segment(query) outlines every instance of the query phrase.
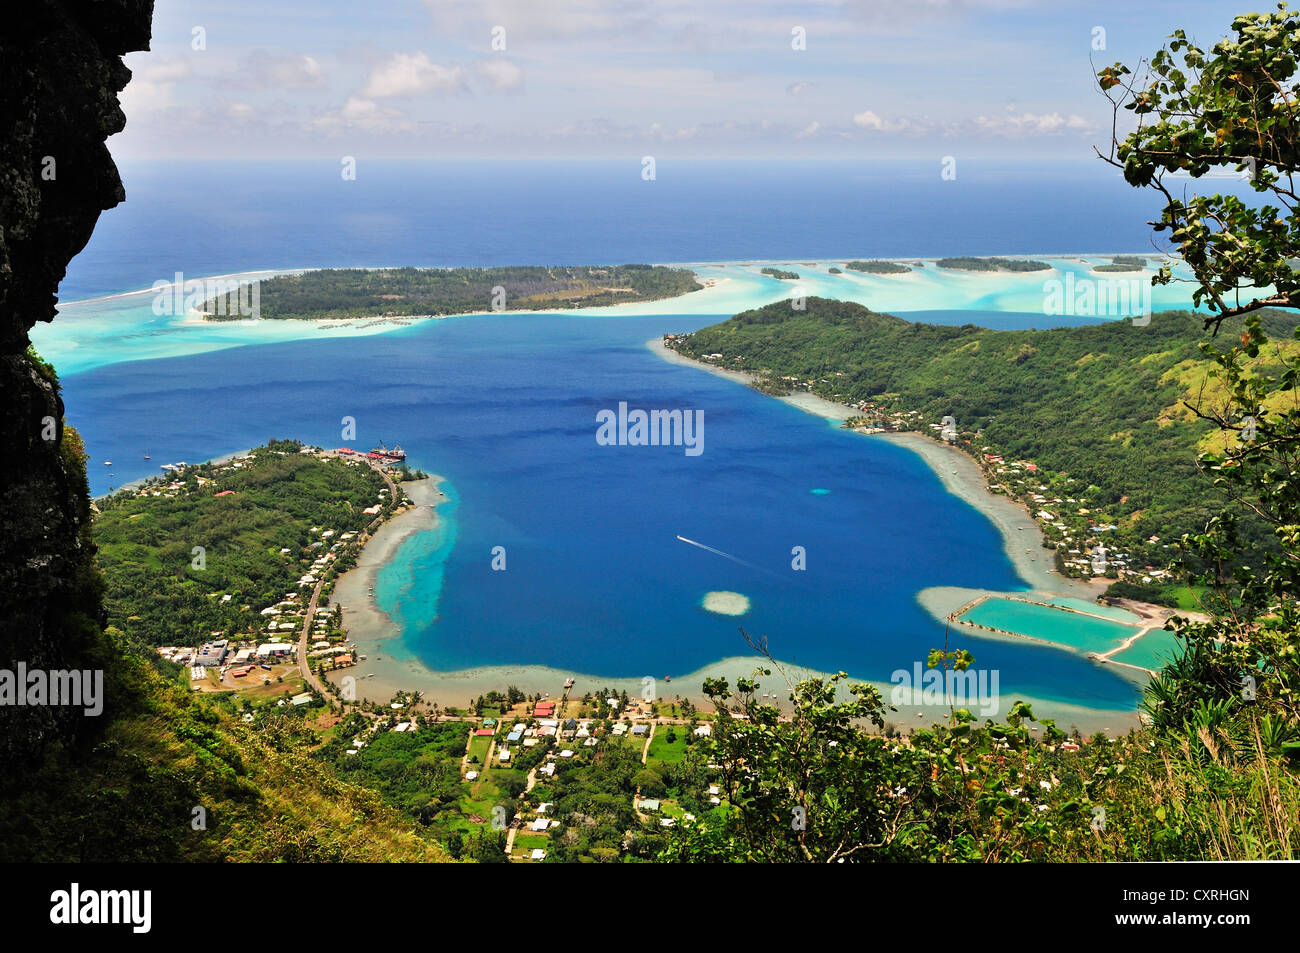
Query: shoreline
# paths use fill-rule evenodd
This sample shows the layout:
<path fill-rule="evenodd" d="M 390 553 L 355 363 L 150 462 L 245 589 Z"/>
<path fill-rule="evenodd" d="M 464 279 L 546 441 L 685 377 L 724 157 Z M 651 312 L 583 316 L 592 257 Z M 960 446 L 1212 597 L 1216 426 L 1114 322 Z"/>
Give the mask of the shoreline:
<path fill-rule="evenodd" d="M 1028 557 L 1051 552 L 1042 546 L 1044 536 L 1026 507 L 1003 495 L 992 493 L 979 466 L 968 454 L 956 447 L 938 443 L 917 431 L 860 435 L 907 448 L 920 456 L 940 480 L 945 489 L 985 515 L 1002 534 L 1005 553 L 1031 592 L 1046 592 L 1052 595 L 1095 600 L 1100 585 L 1062 576 L 1046 563 Z M 645 344 L 649 350 L 671 363 L 694 367 L 750 387 L 758 378 L 755 374 L 718 367 L 691 359 L 665 346 L 661 339 L 652 339 Z M 852 408 L 807 392 L 773 398 L 814 415 L 829 420 L 842 421 L 858 413 Z M 926 593 L 939 591 L 949 587 L 934 587 L 919 596 L 926 608 L 935 611 L 923 598 Z M 947 605 L 950 600 L 942 597 L 935 605 Z M 957 602 L 943 614 L 953 611 L 963 603 Z"/>
<path fill-rule="evenodd" d="M 381 270 L 408 266 L 388 265 L 316 266 L 262 269 L 215 275 L 187 276 L 184 280 L 206 281 L 257 276 L 273 277 L 325 270 Z M 1009 253 L 976 257 L 1011 259 L 1051 259 L 1086 262 L 1089 258 L 1112 258 L 1118 256 L 1159 257 L 1149 250 L 1121 252 L 1042 253 Z M 770 259 L 695 260 L 676 262 L 648 262 L 649 265 L 678 268 L 791 264 L 802 264 L 810 260 L 806 258 Z M 822 256 L 813 256 L 814 263 L 834 263 L 858 260 L 874 260 L 892 262 L 935 262 L 945 257 L 960 256 L 913 256 L 891 257 L 846 255 L 842 256 Z M 59 306 L 90 304 L 144 294 L 158 294 L 163 288 L 152 287 L 123 291 L 58 302 Z M 463 265 L 412 266 L 430 270 L 468 267 Z M 176 282 L 167 282 L 167 288 L 173 288 Z M 302 320 L 342 320 L 338 319 L 297 319 Z M 947 271 L 962 271 L 962 269 L 943 269 Z M 971 272 L 977 274 L 988 274 L 988 272 Z"/>
<path fill-rule="evenodd" d="M 357 653 L 375 654 L 385 647 L 385 643 L 400 636 L 396 623 L 378 606 L 373 591 L 378 573 L 409 538 L 420 532 L 436 529 L 440 522 L 436 507 L 447 499 L 440 487 L 444 477 L 429 475 L 425 479 L 402 482 L 397 485 L 414 505 L 384 522 L 364 544 L 354 567 L 336 578 L 330 594 L 330 604 L 342 607 L 343 625 L 350 641 L 357 645 Z M 360 663 L 347 672 L 354 675 L 366 666 Z"/>
<path fill-rule="evenodd" d="M 950 615 L 974 599 L 985 597 L 1013 597 L 1047 602 L 1055 598 L 1073 598 L 1093 602 L 1109 587 L 1109 580 L 1084 580 L 1061 576 L 1048 561 L 1051 551 L 1042 546 L 1045 537 L 1026 506 L 991 490 L 977 462 L 963 450 L 933 440 L 916 431 L 862 434 L 866 439 L 880 439 L 908 449 L 920 456 L 946 489 L 989 519 L 1002 536 L 1004 552 L 1027 587 L 1023 590 L 1005 591 L 947 586 L 930 587 L 917 593 L 917 601 L 937 622 L 945 623 Z M 1160 626 L 1152 624 L 1161 607 L 1126 601 L 1125 605 L 1145 622 L 1124 645 L 1101 655 L 1084 656 L 1097 664 L 1110 665 L 1129 680 L 1143 685 L 1150 674 L 1149 670 L 1110 657 Z M 661 338 L 646 342 L 647 349 L 671 363 L 697 368 L 750 387 L 759 379 L 754 373 L 723 368 L 692 359 L 665 346 Z M 774 398 L 826 420 L 843 421 L 856 413 L 851 407 L 805 392 Z M 973 638 L 1017 642 L 1029 641 L 1077 654 L 1071 647 L 1038 637 L 981 631 L 962 625 L 961 631 Z M 1136 709 L 1129 720 L 1134 727 L 1139 724 Z M 1054 706 L 1053 702 L 1044 702 L 1044 711 Z"/>
<path fill-rule="evenodd" d="M 478 695 L 513 685 L 527 693 L 559 698 L 565 679 L 574 678 L 574 696 L 605 688 L 641 695 L 643 677 L 607 677 L 531 664 L 489 665 L 453 671 L 432 670 L 401 645 L 399 627 L 377 604 L 369 591 L 379 571 L 411 535 L 440 525 L 436 507 L 447 498 L 437 487 L 442 478 L 434 476 L 423 488 L 416 482 L 401 485 L 417 506 L 385 523 L 366 544 L 356 567 L 337 580 L 330 600 L 343 606 L 344 625 L 358 653 L 368 657 L 346 672 L 357 679 L 358 697 L 382 705 L 399 691 L 422 691 L 422 705 L 465 707 Z M 1090 598 L 1093 594 L 1089 585 L 1067 586 L 1016 551 L 1015 524 L 1038 530 L 1027 511 L 1009 499 L 990 494 L 976 463 L 960 450 L 935 443 L 918 434 L 884 435 L 920 454 L 948 490 L 987 514 L 1003 533 L 1007 553 L 1024 579 L 1051 584 L 1051 590 L 1031 589 L 1032 594 Z M 1053 718 L 1062 727 L 1077 727 L 1084 732 L 1123 733 L 1140 726 L 1137 710 L 1097 709 L 1057 700 L 1015 695 L 1033 706 L 1038 718 Z M 707 707 L 702 685 L 708 677 L 749 677 L 757 667 L 771 664 L 755 656 L 738 655 L 721 659 L 688 673 L 670 673 L 672 681 L 652 672 L 658 697 L 664 701 L 679 697 Z M 942 623 L 945 606 L 949 612 L 983 591 L 937 587 L 918 593 L 918 601 Z M 948 714 L 946 705 L 899 704 L 887 719 L 903 730 L 917 722 L 925 725 Z M 826 419 L 844 420 L 852 409 L 811 394 L 799 394 L 784 399 L 793 406 Z M 700 368 L 740 383 L 750 383 L 751 375 L 701 364 L 667 349 L 659 338 L 646 344 L 667 360 Z M 789 706 L 781 679 L 776 673 L 763 684 L 780 688 L 769 702 L 788 713 Z M 793 678 L 831 675 L 792 665 L 781 665 Z M 893 683 L 858 678 L 878 689 L 889 705 Z M 1011 703 L 1004 698 L 997 711 L 976 717 L 999 717 Z"/>

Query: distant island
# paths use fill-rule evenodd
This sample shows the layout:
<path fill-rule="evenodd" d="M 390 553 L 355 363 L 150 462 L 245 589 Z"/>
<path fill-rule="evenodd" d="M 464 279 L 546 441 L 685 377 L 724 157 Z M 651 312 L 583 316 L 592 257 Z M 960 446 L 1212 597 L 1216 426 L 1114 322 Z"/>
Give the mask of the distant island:
<path fill-rule="evenodd" d="M 523 310 L 552 310 L 604 306 L 677 297 L 703 288 L 689 269 L 637 264 L 611 266 L 513 266 L 486 268 L 323 269 L 268 279 L 260 283 L 260 317 L 272 319 L 350 319 L 374 317 L 442 316 L 490 311 Z M 206 300 L 200 309 L 207 320 L 237 320 L 245 316 L 230 293 Z"/>
<path fill-rule="evenodd" d="M 1142 271 L 1147 265 L 1147 260 L 1143 257 L 1122 255 L 1113 257 L 1111 263 L 1095 266 L 1092 270 L 1099 273 L 1116 273 Z"/>
<path fill-rule="evenodd" d="M 800 276 L 797 272 L 779 269 L 772 267 L 765 267 L 760 270 L 762 274 L 781 280 L 797 280 Z"/>
<path fill-rule="evenodd" d="M 905 265 L 894 262 L 878 260 L 855 261 L 846 262 L 845 268 L 854 271 L 876 274 L 896 274 L 909 273 L 913 270 Z"/>
<path fill-rule="evenodd" d="M 962 257 L 940 258 L 936 263 L 938 267 L 959 270 L 990 272 L 1000 271 L 1023 272 L 1050 270 L 1052 266 L 1045 262 L 1032 260 L 971 257 Z"/>

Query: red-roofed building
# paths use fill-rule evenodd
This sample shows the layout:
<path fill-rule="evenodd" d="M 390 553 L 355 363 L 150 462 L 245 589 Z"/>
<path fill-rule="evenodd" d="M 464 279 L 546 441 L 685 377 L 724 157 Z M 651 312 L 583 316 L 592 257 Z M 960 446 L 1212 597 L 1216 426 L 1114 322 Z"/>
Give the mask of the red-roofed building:
<path fill-rule="evenodd" d="M 474 731 L 474 736 L 479 737 L 490 737 L 494 735 L 494 730 L 490 728 L 481 728 Z"/>
<path fill-rule="evenodd" d="M 230 495 L 235 492 L 232 490 L 227 490 L 216 493 L 213 498 L 218 498 Z"/>

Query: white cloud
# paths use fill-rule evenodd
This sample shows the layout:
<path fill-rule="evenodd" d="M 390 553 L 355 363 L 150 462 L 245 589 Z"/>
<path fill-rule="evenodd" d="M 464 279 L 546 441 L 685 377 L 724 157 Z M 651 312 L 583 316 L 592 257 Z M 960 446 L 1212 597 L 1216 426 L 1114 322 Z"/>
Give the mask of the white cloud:
<path fill-rule="evenodd" d="M 236 70 L 220 78 L 221 85 L 243 89 L 259 89 L 274 88 L 290 90 L 300 90 L 320 88 L 325 85 L 325 79 L 317 60 L 308 55 L 295 53 L 278 54 L 262 50 L 255 50 L 241 59 Z"/>
<path fill-rule="evenodd" d="M 171 83 L 186 79 L 193 75 L 191 61 L 185 57 L 177 56 L 165 58 L 150 58 L 140 66 L 133 69 L 133 81 L 156 83 Z"/>
<path fill-rule="evenodd" d="M 801 81 L 790 84 L 786 87 L 786 91 L 789 95 L 796 96 L 812 88 L 814 84 L 805 81 Z"/>
<path fill-rule="evenodd" d="M 1050 135 L 1068 132 L 1086 132 L 1094 128 L 1094 124 L 1076 114 L 1064 116 L 1056 112 L 1041 114 L 1023 113 L 1001 117 L 978 116 L 974 121 L 975 128 L 983 132 L 1001 136 L 1021 136 Z"/>
<path fill-rule="evenodd" d="M 1057 112 L 1038 114 L 1027 112 L 1003 116 L 978 115 L 972 119 L 933 120 L 928 117 L 883 117 L 869 109 L 853 115 L 853 122 L 860 129 L 870 132 L 900 133 L 915 136 L 935 134 L 945 136 L 976 136 L 1014 138 L 1049 136 L 1072 133 L 1085 133 L 1095 129 L 1094 124 L 1076 114 L 1064 116 Z"/>
<path fill-rule="evenodd" d="M 395 54 L 372 71 L 367 84 L 360 94 L 364 99 L 376 99 L 409 96 L 431 92 L 455 92 L 464 89 L 464 71 L 460 66 L 449 67 L 432 63 L 423 51 L 412 54 L 400 53 Z"/>
<path fill-rule="evenodd" d="M 892 132 L 919 131 L 924 124 L 904 118 L 884 118 L 869 109 L 858 113 L 853 116 L 853 123 L 863 129 L 870 131 Z"/>
<path fill-rule="evenodd" d="M 181 56 L 165 58 L 143 53 L 138 55 L 141 61 L 139 66 L 132 65 L 137 54 L 129 55 L 126 64 L 132 68 L 132 78 L 119 97 L 123 109 L 128 116 L 161 111 L 174 105 L 173 88 L 175 83 L 190 79 L 194 73 L 189 58 Z"/>
<path fill-rule="evenodd" d="M 523 72 L 518 65 L 508 60 L 494 58 L 479 61 L 476 68 L 478 73 L 493 90 L 502 91 L 517 89 L 523 85 Z"/>
<path fill-rule="evenodd" d="M 806 139 L 816 135 L 820 127 L 820 122 L 813 121 L 794 136 L 798 139 Z"/>
<path fill-rule="evenodd" d="M 312 124 L 315 128 L 328 133 L 339 132 L 349 128 L 378 133 L 412 132 L 416 125 L 402 112 L 392 107 L 379 104 L 362 96 L 351 96 L 339 110 L 326 113 L 315 119 Z"/>

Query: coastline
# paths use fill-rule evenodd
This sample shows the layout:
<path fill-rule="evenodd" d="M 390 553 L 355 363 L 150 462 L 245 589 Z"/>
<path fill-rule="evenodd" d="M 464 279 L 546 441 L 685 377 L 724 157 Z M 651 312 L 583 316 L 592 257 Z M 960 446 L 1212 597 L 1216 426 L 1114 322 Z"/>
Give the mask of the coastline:
<path fill-rule="evenodd" d="M 917 602 L 941 624 L 964 605 L 980 597 L 1015 596 L 1043 601 L 1066 597 L 1092 602 L 1108 588 L 1108 581 L 1074 579 L 1060 575 L 1049 560 L 1051 551 L 1043 547 L 1044 535 L 1026 506 L 991 490 L 975 459 L 959 448 L 939 443 L 915 431 L 860 435 L 867 439 L 878 439 L 907 448 L 922 458 L 948 491 L 985 515 L 999 531 L 1006 555 L 1028 588 L 1014 592 L 946 586 L 931 587 L 917 593 Z M 1144 624 L 1124 645 L 1102 655 L 1089 657 L 1096 664 L 1106 664 L 1135 684 L 1143 685 L 1151 673 L 1147 669 L 1121 662 L 1111 657 L 1151 631 L 1158 607 L 1129 602 L 1128 607 L 1144 619 Z M 758 375 L 719 367 L 691 359 L 665 346 L 661 338 L 647 341 L 646 348 L 671 363 L 690 366 L 751 387 Z M 806 412 L 833 421 L 843 421 L 855 413 L 848 406 L 805 392 L 775 398 Z M 961 625 L 960 631 L 970 638 L 1014 642 L 1033 641 L 1071 652 L 1070 647 L 1031 637 L 988 632 Z M 1119 713 L 1081 709 L 1085 721 L 1116 725 L 1139 726 L 1138 712 Z M 1041 711 L 1065 712 L 1076 707 L 1050 701 L 1040 701 Z"/>
<path fill-rule="evenodd" d="M 401 266 L 387 265 L 316 266 L 263 269 L 214 275 L 188 276 L 184 280 L 205 281 L 246 278 L 255 276 L 274 277 L 324 270 L 379 270 Z M 1008 259 L 1052 259 L 1088 263 L 1088 259 L 1099 259 L 1127 255 L 1151 258 L 1159 257 L 1148 249 L 1127 252 L 1029 253 L 1007 253 L 984 257 Z M 741 259 L 697 260 L 677 262 L 646 262 L 653 266 L 683 268 L 736 266 L 799 265 L 807 263 L 807 258 L 791 259 Z M 159 293 L 163 288 L 160 282 L 159 286 L 122 291 L 59 302 L 60 306 L 91 304 L 139 295 Z M 934 263 L 946 256 L 920 256 L 886 257 L 872 256 L 872 260 L 907 263 L 919 262 Z M 854 260 L 862 256 L 846 255 L 842 256 L 817 256 L 815 262 L 833 264 Z M 414 267 L 433 269 L 465 267 L 461 265 L 430 265 Z M 175 281 L 165 283 L 167 290 L 175 286 Z M 1002 274 L 1016 274 L 1020 273 L 1001 270 Z M 962 269 L 943 269 L 947 271 L 962 271 Z M 697 275 L 703 285 L 706 279 Z"/>
<path fill-rule="evenodd" d="M 401 485 L 416 506 L 386 522 L 366 544 L 356 567 L 337 579 L 331 600 L 343 606 L 343 622 L 358 653 L 368 657 L 346 673 L 356 678 L 358 697 L 383 705 L 398 691 L 418 690 L 425 696 L 420 706 L 465 707 L 478 695 L 512 685 L 530 694 L 560 697 L 566 678 L 574 678 L 574 695 L 607 688 L 639 696 L 643 687 L 642 677 L 611 678 L 536 665 L 493 665 L 453 671 L 437 671 L 427 667 L 399 644 L 399 627 L 376 603 L 370 591 L 378 572 L 411 535 L 438 527 L 437 505 L 447 498 L 437 487 L 441 477 Z M 1013 527 L 1024 524 L 1036 536 L 1032 545 L 1041 545 L 1041 537 L 1027 511 L 1009 499 L 990 494 L 976 463 L 960 450 L 937 444 L 918 434 L 882 435 L 917 452 L 940 478 L 946 488 L 990 516 L 1006 538 L 1007 553 L 1028 583 L 1052 585 L 1042 595 L 1091 598 L 1090 587 L 1062 585 L 1068 581 L 1047 573 L 1023 554 L 1024 534 Z M 651 673 L 660 700 L 680 698 L 708 707 L 702 687 L 705 678 L 724 677 L 734 681 L 769 663 L 757 657 L 740 655 L 718 660 L 690 673 Z M 1139 726 L 1136 710 L 1095 709 L 1055 700 L 1015 695 L 1033 706 L 1039 718 L 1054 718 L 1059 726 L 1117 734 Z M 940 619 L 980 592 L 938 586 L 918 594 L 918 601 Z M 949 713 L 945 705 L 898 704 L 886 719 L 905 731 L 911 724 L 927 725 Z M 830 420 L 845 420 L 851 409 L 808 393 L 782 398 L 795 407 Z M 706 366 L 665 349 L 659 339 L 647 345 L 666 360 L 701 368 L 740 383 L 750 384 L 750 374 Z M 787 692 L 777 673 L 763 682 L 775 695 L 766 701 L 788 712 Z M 831 674 L 782 665 L 792 679 Z M 855 678 L 875 686 L 889 705 L 893 683 Z M 1013 699 L 1006 695 L 996 712 L 976 713 L 978 718 L 1002 716 Z"/>
<path fill-rule="evenodd" d="M 399 487 L 414 505 L 383 523 L 365 544 L 354 567 L 337 578 L 330 595 L 330 604 L 341 606 L 344 627 L 359 653 L 378 658 L 386 643 L 400 634 L 395 623 L 376 603 L 373 591 L 378 571 L 388 563 L 406 540 L 417 533 L 434 529 L 440 524 L 436 507 L 447 499 L 439 487 L 444 478 L 432 474 L 424 479 L 400 483 Z M 347 672 L 355 675 L 366 666 L 360 664 Z"/>
<path fill-rule="evenodd" d="M 1104 586 L 1060 576 L 1047 561 L 1029 558 L 1051 552 L 1043 548 L 1043 535 L 1027 508 L 1007 497 L 992 493 L 976 462 L 959 448 L 939 443 L 917 432 L 862 434 L 865 439 L 876 439 L 905 447 L 920 456 L 936 475 L 947 490 L 984 514 L 1000 530 L 1004 543 L 1004 550 L 1030 591 L 1093 601 Z M 647 342 L 647 348 L 669 362 L 702 370 L 748 386 L 757 381 L 757 374 L 718 367 L 688 358 L 665 346 L 659 338 Z M 774 398 L 806 412 L 832 421 L 843 421 L 856 413 L 852 408 L 807 392 Z M 923 591 L 918 597 L 925 607 L 941 619 L 970 599 L 955 601 L 958 591 L 949 587 L 936 587 Z M 976 590 L 958 590 L 963 593 Z"/>

